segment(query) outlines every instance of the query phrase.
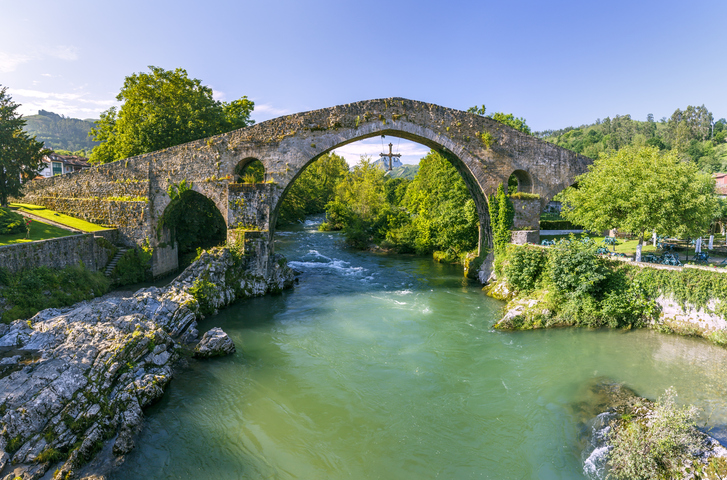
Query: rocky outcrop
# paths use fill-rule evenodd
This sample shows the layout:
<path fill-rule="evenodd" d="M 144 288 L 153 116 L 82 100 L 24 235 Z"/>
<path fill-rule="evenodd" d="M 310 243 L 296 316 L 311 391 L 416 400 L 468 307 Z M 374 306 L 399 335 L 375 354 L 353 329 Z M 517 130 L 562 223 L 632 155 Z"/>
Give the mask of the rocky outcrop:
<path fill-rule="evenodd" d="M 599 412 L 588 424 L 589 435 L 583 455 L 583 472 L 586 477 L 592 480 L 611 478 L 609 461 L 617 434 L 623 429 L 636 429 L 644 439 L 636 450 L 636 455 L 658 457 L 649 447 L 651 442 L 656 443 L 661 440 L 663 445 L 672 445 L 661 450 L 673 450 L 660 467 L 674 471 L 667 477 L 688 480 L 696 478 L 723 478 L 727 473 L 727 449 L 712 437 L 686 422 L 675 421 L 685 416 L 682 412 L 691 409 L 696 413 L 695 407 L 678 407 L 673 402 L 674 391 L 670 388 L 660 400 L 656 403 L 639 396 L 632 390 L 621 384 L 607 381 L 599 381 L 591 387 L 590 402 L 584 402 L 585 411 Z M 681 448 L 670 444 L 669 441 L 682 440 Z M 641 460 L 639 467 L 643 469 L 645 460 Z M 675 457 L 679 457 L 677 464 L 673 466 Z M 674 450 L 681 450 L 680 454 L 675 454 Z"/>
<path fill-rule="evenodd" d="M 226 248 L 204 253 L 171 284 L 162 288 L 151 287 L 138 291 L 130 297 L 98 299 L 67 308 L 43 310 L 29 320 L 18 320 L 8 326 L 0 325 L 0 377 L 0 479 L 10 472 L 24 478 L 39 478 L 58 463 L 53 479 L 72 478 L 80 467 L 94 457 L 107 442 L 113 442 L 113 454 L 122 455 L 133 449 L 133 437 L 141 426 L 143 409 L 158 400 L 172 377 L 172 365 L 179 356 L 184 344 L 197 340 L 197 321 L 239 298 L 280 290 L 292 284 L 293 277 L 282 256 L 261 262 L 251 258 L 235 258 Z"/>
<path fill-rule="evenodd" d="M 235 352 L 235 344 L 221 328 L 217 327 L 206 332 L 201 340 L 196 346 L 194 350 L 194 358 L 205 358 L 217 356 L 223 356 L 231 354 Z"/>

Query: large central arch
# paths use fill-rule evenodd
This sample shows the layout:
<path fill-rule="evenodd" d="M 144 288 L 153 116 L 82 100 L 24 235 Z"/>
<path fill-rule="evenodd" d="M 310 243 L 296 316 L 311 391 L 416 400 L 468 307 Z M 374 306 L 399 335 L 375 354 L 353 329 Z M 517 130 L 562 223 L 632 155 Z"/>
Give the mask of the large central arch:
<path fill-rule="evenodd" d="M 227 224 L 229 240 L 245 239 L 263 258 L 272 253 L 273 232 L 281 201 L 290 186 L 306 167 L 322 155 L 345 144 L 384 134 L 409 139 L 434 149 L 448 159 L 461 174 L 475 202 L 480 219 L 480 248 L 490 243 L 487 197 L 514 173 L 526 180 L 528 192 L 539 195 L 541 209 L 557 193 L 572 184 L 576 176 L 586 172 L 591 159 L 523 133 L 489 118 L 432 104 L 399 98 L 389 98 L 359 102 L 285 116 L 221 135 L 92 168 L 85 172 L 32 182 L 26 190 L 26 201 L 101 223 L 118 226 L 121 241 L 139 244 L 148 241 L 155 249 L 154 270 L 158 275 L 177 266 L 163 260 L 169 257 L 165 239 L 158 234 L 157 226 L 170 199 L 168 189 L 185 181 L 216 204 Z M 238 184 L 239 168 L 256 160 L 260 161 L 264 173 L 264 183 Z"/>
<path fill-rule="evenodd" d="M 477 180 L 476 173 L 480 171 L 479 164 L 466 157 L 468 161 L 464 161 L 451 150 L 457 146 L 445 137 L 437 138 L 431 130 L 418 128 L 409 122 L 397 122 L 396 127 L 382 123 L 381 125 L 373 124 L 364 129 L 349 130 L 342 132 L 344 139 L 302 163 L 295 176 L 288 181 L 272 209 L 269 227 L 273 231 L 277 220 L 280 207 L 283 202 L 288 191 L 296 180 L 309 165 L 317 160 L 323 155 L 350 143 L 382 135 L 399 137 L 419 143 L 436 151 L 445 158 L 449 160 L 462 177 L 475 204 L 480 222 L 480 235 L 479 248 L 485 248 L 491 245 L 491 239 L 489 235 L 489 215 L 486 197 Z"/>

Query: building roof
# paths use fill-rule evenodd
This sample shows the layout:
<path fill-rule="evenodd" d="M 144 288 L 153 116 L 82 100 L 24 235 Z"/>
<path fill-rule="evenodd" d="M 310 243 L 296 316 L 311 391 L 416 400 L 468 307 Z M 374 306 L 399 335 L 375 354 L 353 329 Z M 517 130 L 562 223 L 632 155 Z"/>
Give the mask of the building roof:
<path fill-rule="evenodd" d="M 44 158 L 44 161 L 49 162 L 51 161 L 62 162 L 65 164 L 83 168 L 87 168 L 91 166 L 88 162 L 88 159 L 84 157 L 72 155 L 62 155 L 52 152 Z"/>

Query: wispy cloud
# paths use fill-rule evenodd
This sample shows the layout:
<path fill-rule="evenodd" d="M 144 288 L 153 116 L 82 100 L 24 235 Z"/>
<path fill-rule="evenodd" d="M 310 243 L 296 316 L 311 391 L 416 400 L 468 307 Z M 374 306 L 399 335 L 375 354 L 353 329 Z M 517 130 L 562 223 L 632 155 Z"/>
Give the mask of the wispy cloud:
<path fill-rule="evenodd" d="M 71 61 L 78 60 L 79 56 L 77 47 L 68 45 L 56 45 L 33 48 L 24 53 L 16 53 L 0 52 L 0 72 L 11 72 L 16 70 L 21 65 L 36 60 L 42 60 L 48 58 L 54 58 L 62 60 Z M 43 76 L 51 76 L 48 74 L 43 74 Z"/>
<path fill-rule="evenodd" d="M 50 92 L 39 90 L 10 88 L 9 92 L 15 102 L 21 104 L 19 111 L 25 115 L 31 115 L 42 109 L 74 118 L 97 118 L 102 110 L 119 103 L 112 99 L 100 100 L 88 97 L 88 93 L 78 92 L 69 93 L 59 92 Z"/>
<path fill-rule="evenodd" d="M 15 71 L 19 65 L 28 62 L 34 58 L 34 57 L 30 55 L 20 54 L 11 54 L 4 52 L 0 52 L 0 72 L 6 72 L 4 73 Z"/>

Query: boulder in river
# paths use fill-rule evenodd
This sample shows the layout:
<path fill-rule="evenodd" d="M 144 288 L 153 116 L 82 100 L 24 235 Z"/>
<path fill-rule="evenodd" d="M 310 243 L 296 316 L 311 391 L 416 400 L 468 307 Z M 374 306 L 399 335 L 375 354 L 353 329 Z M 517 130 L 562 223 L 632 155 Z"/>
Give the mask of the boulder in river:
<path fill-rule="evenodd" d="M 235 352 L 235 347 L 234 343 L 224 331 L 220 327 L 215 327 L 205 333 L 202 339 L 195 348 L 194 357 L 200 358 L 204 358 L 227 355 Z"/>

